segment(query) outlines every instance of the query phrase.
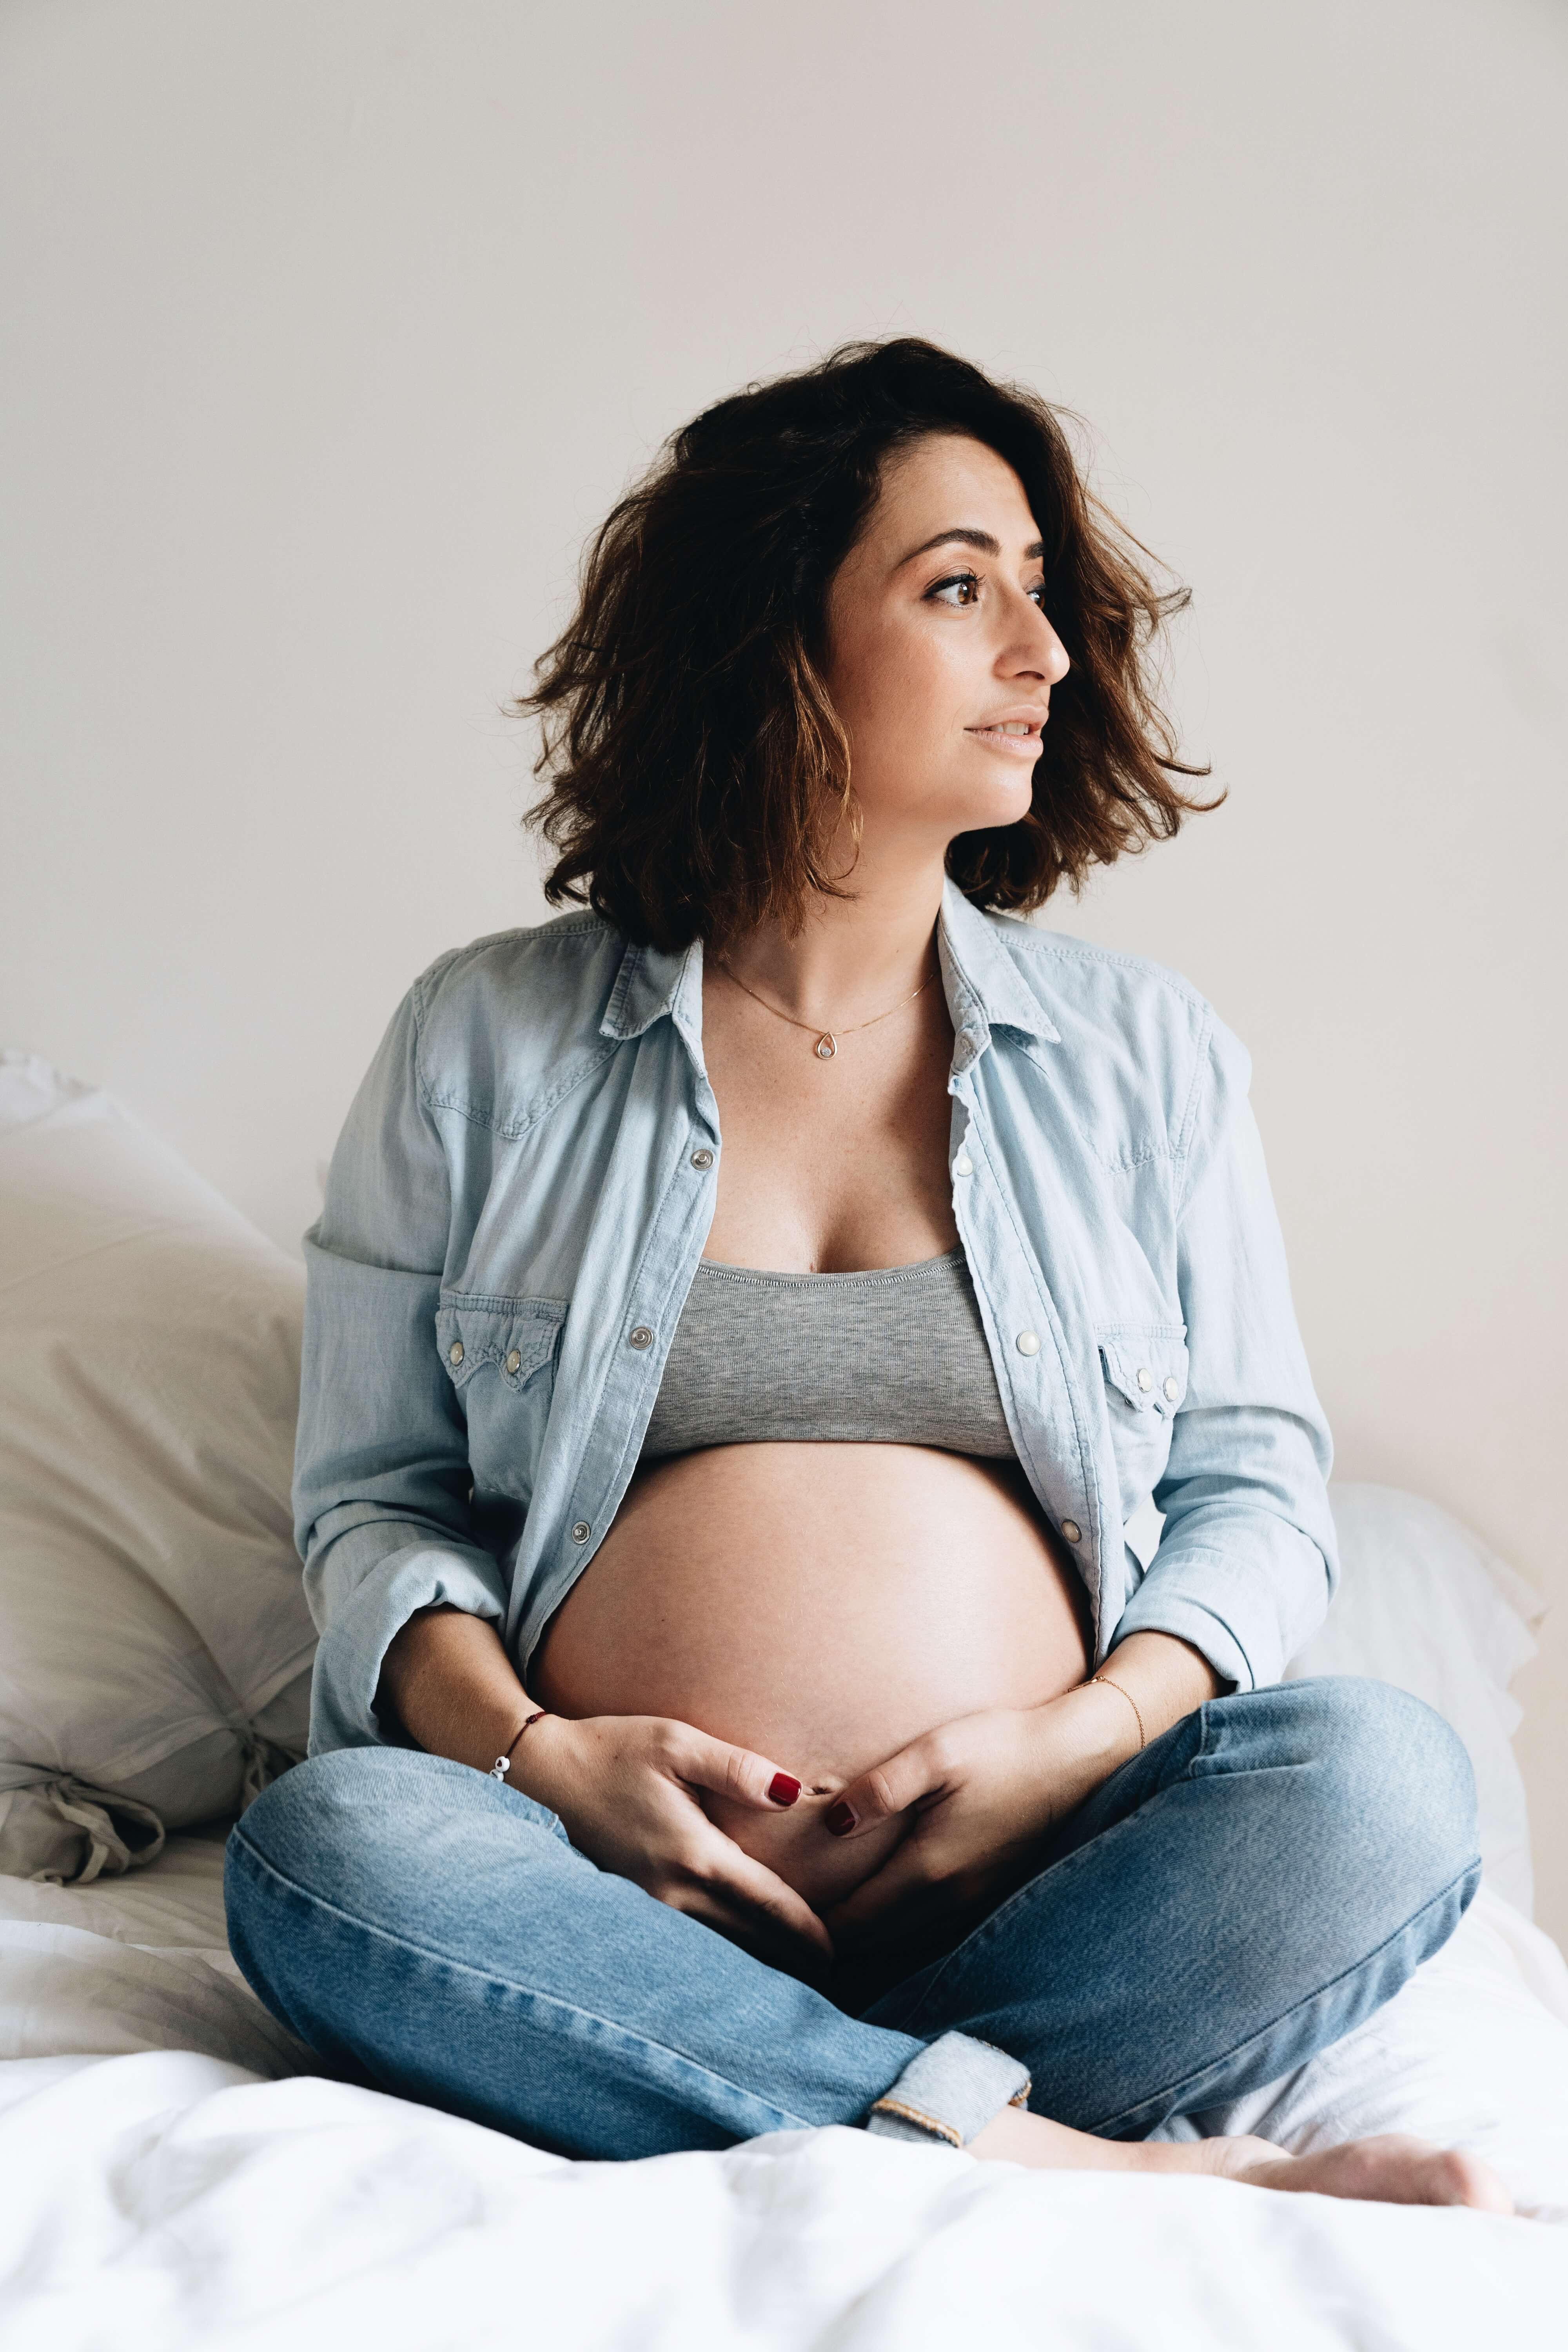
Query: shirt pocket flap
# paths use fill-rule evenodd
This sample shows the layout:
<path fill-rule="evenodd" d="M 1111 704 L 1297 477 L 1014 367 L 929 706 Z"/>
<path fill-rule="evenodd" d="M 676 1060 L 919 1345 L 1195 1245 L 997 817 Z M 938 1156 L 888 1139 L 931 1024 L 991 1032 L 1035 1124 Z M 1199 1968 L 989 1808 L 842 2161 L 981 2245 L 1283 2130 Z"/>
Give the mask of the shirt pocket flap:
<path fill-rule="evenodd" d="M 1139 1328 L 1102 1329 L 1096 1335 L 1108 1384 L 1131 1407 L 1168 1418 L 1179 1409 L 1186 1394 L 1189 1362 L 1183 1325 Z"/>
<path fill-rule="evenodd" d="M 442 1361 L 455 1387 L 460 1391 L 480 1368 L 493 1367 L 509 1388 L 519 1389 L 552 1358 L 567 1310 L 567 1301 L 534 1297 L 491 1298 L 444 1293 L 436 1318 L 437 1341 Z"/>

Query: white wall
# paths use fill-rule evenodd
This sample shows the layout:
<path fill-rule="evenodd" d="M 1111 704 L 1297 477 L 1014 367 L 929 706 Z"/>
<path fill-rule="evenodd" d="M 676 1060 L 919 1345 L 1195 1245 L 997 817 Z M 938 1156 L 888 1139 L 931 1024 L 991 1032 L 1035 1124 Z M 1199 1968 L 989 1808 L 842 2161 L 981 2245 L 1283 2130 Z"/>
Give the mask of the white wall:
<path fill-rule="evenodd" d="M 1420 1487 L 1459 1511 L 1543 1588 L 1568 1597 L 1558 1486 L 1564 1411 L 1563 785 L 1563 243 L 1568 25 L 1546 0 L 1331 0 L 1292 11 L 1247 1 L 911 0 L 529 7 L 510 0 L 11 0 L 0 18 L 5 361 L 4 1032 L 120 1091 L 271 1233 L 295 1246 L 349 1095 L 408 978 L 443 946 L 541 911 L 533 865 L 515 824 L 529 792 L 526 739 L 498 714 L 565 609 L 579 539 L 666 430 L 723 391 L 858 333 L 917 330 L 1035 383 L 1091 420 L 1106 492 L 1197 589 L 1175 678 L 1189 740 L 1231 789 L 1228 806 L 1055 918 L 1184 969 L 1247 1037 L 1307 1337 L 1347 1473 Z M 1522 1678 L 1546 1917 L 1568 1934 L 1568 1734 L 1534 1666 Z M 1568 1693 L 1568 1608 L 1549 1637 Z"/>

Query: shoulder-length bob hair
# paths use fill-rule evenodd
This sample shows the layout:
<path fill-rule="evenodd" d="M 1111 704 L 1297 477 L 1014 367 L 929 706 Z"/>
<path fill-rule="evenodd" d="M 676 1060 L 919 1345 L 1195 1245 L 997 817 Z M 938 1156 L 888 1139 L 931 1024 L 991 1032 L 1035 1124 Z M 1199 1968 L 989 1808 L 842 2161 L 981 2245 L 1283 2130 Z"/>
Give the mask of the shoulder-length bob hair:
<path fill-rule="evenodd" d="M 674 434 L 646 477 L 615 508 L 587 546 L 576 611 L 513 709 L 540 719 L 546 794 L 525 819 L 559 854 L 544 885 L 550 903 L 586 902 L 633 940 L 677 951 L 700 935 L 719 952 L 767 917 L 797 932 L 815 893 L 852 897 L 825 868 L 841 819 L 859 839 L 847 741 L 825 683 L 826 592 L 873 507 L 886 460 L 921 435 L 961 433 L 994 449 L 1018 475 L 1045 544 L 1046 608 L 1072 663 L 1054 697 L 1028 814 L 1014 824 L 962 834 L 947 850 L 947 872 L 975 905 L 1026 913 L 1041 906 L 1062 879 L 1076 887 L 1089 867 L 1175 834 L 1184 816 L 1202 806 L 1173 781 L 1208 774 L 1177 760 L 1174 734 L 1155 697 L 1154 640 L 1190 592 L 1159 592 L 1138 559 L 1148 554 L 1088 490 L 1057 414 L 1041 399 L 921 340 L 847 343 L 816 365 L 727 398 Z"/>

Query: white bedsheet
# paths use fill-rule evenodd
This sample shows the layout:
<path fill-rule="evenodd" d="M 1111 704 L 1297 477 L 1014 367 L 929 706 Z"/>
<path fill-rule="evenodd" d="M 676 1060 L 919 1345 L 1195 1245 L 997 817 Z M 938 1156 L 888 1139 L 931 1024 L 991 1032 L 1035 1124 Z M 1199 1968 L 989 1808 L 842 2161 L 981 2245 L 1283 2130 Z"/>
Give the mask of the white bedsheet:
<path fill-rule="evenodd" d="M 1267 2193 L 1202 2181 L 1026 2172 L 840 2130 L 773 2136 L 731 2151 L 619 2166 L 567 2164 L 482 2127 L 327 2078 L 249 1994 L 223 1944 L 220 1839 L 175 1838 L 156 1865 L 129 1879 L 79 1889 L 0 1880 L 0 2346 L 4 2352 L 242 2352 L 287 2344 L 290 2352 L 429 2352 L 463 2346 L 879 2352 L 956 2343 L 1169 2352 L 1542 2347 L 1568 2344 L 1568 2228 Z M 1551 1941 L 1485 1891 L 1447 1948 L 1359 2032 L 1223 2119 L 1298 2147 L 1375 2129 L 1408 2128 L 1481 2148 L 1542 2221 L 1568 2219 L 1568 1973 Z"/>

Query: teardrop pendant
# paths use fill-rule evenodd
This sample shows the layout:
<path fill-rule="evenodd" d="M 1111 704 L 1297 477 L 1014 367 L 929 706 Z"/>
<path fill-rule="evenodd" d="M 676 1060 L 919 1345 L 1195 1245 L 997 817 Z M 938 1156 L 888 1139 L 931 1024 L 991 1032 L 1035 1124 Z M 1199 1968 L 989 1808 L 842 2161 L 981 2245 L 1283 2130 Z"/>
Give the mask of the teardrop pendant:
<path fill-rule="evenodd" d="M 834 1057 L 837 1052 L 837 1041 L 831 1033 L 824 1033 L 818 1039 L 814 1050 L 817 1058 L 825 1061 Z"/>

